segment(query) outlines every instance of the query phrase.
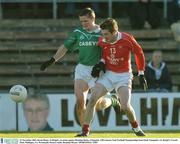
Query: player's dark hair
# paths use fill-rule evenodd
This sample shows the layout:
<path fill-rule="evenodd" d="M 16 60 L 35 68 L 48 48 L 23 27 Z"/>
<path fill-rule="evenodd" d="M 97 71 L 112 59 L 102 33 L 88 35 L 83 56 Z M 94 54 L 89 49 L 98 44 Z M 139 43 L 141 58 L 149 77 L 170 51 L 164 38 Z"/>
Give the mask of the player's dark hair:
<path fill-rule="evenodd" d="M 93 9 L 92 11 L 92 9 L 88 7 L 83 9 L 79 12 L 79 16 L 87 16 L 91 18 L 95 18 L 95 13 Z"/>
<path fill-rule="evenodd" d="M 113 33 L 118 31 L 118 25 L 116 20 L 112 18 L 108 18 L 100 24 L 100 28 L 103 29 L 109 30 L 109 32 Z"/>

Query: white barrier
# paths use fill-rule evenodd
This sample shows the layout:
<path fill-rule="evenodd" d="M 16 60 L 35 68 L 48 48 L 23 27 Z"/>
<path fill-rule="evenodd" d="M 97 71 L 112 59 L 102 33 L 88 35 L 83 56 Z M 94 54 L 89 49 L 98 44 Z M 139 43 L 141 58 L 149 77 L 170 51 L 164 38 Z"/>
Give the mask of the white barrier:
<path fill-rule="evenodd" d="M 133 93 L 132 100 L 132 104 L 136 112 L 137 118 L 141 125 L 144 130 L 180 130 L 180 93 Z M 50 114 L 48 120 L 51 126 L 57 131 L 79 131 L 81 127 L 77 124 L 75 116 L 75 98 L 74 94 L 48 94 L 50 102 L 51 108 Z M 129 123 L 126 116 L 124 114 L 118 115 L 115 114 L 113 109 L 110 108 L 106 110 L 96 113 L 95 118 L 92 125 L 92 131 L 118 131 L 131 130 Z M 16 130 L 16 120 L 15 103 L 9 98 L 8 94 L 0 94 L 0 130 Z M 19 131 L 27 131 L 27 125 L 23 113 L 22 108 L 20 103 L 18 108 L 19 112 Z"/>

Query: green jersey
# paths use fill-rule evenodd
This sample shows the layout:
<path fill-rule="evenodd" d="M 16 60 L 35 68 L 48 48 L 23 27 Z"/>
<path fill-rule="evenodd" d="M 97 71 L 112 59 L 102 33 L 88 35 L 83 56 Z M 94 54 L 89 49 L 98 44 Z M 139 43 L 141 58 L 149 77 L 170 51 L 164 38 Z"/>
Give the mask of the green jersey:
<path fill-rule="evenodd" d="M 88 32 L 82 28 L 76 28 L 65 41 L 64 44 L 67 49 L 71 51 L 78 49 L 79 51 L 79 55 L 78 62 L 85 65 L 90 66 L 92 66 L 99 62 L 99 61 L 101 57 L 101 49 L 98 45 L 98 38 L 101 36 L 100 29 L 96 29 L 98 30 L 93 32 Z"/>

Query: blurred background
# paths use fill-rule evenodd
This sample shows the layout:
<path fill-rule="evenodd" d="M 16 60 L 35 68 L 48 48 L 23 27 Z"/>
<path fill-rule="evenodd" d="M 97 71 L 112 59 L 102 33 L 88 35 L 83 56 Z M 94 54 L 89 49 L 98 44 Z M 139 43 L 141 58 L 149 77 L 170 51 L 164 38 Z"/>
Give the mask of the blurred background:
<path fill-rule="evenodd" d="M 166 63 L 172 76 L 172 91 L 179 91 L 180 85 L 180 77 L 179 73 L 180 71 L 179 42 L 174 39 L 174 35 L 170 27 L 172 23 L 178 22 L 180 12 L 173 7 L 175 5 L 173 0 L 170 1 L 166 0 L 141 0 L 143 1 L 135 0 L 73 0 L 0 0 L 0 62 L 1 66 L 0 75 L 0 90 L 7 91 L 11 85 L 19 83 L 26 86 L 30 89 L 37 88 L 42 91 L 61 92 L 73 92 L 73 72 L 77 57 L 76 53 L 70 53 L 64 57 L 65 58 L 51 68 L 44 72 L 39 71 L 39 65 L 54 54 L 59 46 L 63 43 L 69 32 L 79 25 L 78 16 L 79 10 L 86 7 L 90 7 L 94 9 L 97 15 L 97 23 L 100 23 L 105 17 L 114 17 L 119 23 L 120 27 L 120 31 L 126 31 L 132 34 L 142 46 L 145 53 L 147 63 L 151 59 L 151 55 L 154 50 L 159 50 L 163 51 L 163 59 Z M 134 90 L 138 89 L 138 82 L 135 77 L 134 84 Z M 134 73 L 136 73 L 136 69 L 134 67 Z"/>

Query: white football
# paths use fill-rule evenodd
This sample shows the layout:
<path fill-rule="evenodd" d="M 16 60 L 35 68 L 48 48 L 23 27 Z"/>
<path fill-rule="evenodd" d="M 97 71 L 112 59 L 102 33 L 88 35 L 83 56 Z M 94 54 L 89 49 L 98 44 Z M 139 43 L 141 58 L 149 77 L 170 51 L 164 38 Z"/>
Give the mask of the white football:
<path fill-rule="evenodd" d="M 27 97 L 27 90 L 24 86 L 20 85 L 15 85 L 13 86 L 12 86 L 9 92 L 10 93 L 10 97 L 13 101 L 18 102 L 16 103 L 23 102 Z"/>

